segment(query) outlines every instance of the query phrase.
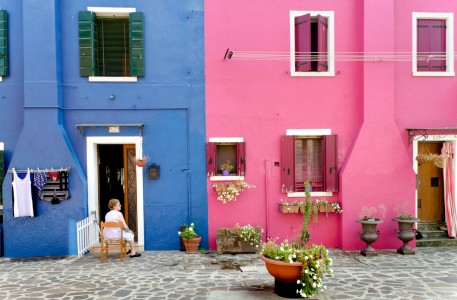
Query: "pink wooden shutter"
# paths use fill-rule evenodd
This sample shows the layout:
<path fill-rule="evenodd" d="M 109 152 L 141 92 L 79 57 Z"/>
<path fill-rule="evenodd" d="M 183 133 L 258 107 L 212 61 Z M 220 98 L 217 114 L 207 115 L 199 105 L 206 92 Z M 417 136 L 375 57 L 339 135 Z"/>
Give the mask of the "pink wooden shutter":
<path fill-rule="evenodd" d="M 446 20 L 430 20 L 430 26 L 431 24 L 430 33 L 430 51 L 432 55 L 432 59 L 430 61 L 430 71 L 446 71 Z"/>
<path fill-rule="evenodd" d="M 417 22 L 417 71 L 430 71 L 430 61 L 429 56 L 431 51 L 430 46 L 430 31 L 431 27 L 430 20 L 424 19 L 418 19 Z"/>
<path fill-rule="evenodd" d="M 217 143 L 208 142 L 207 145 L 206 153 L 207 155 L 207 176 L 216 176 L 216 163 L 217 165 L 216 156 Z"/>
<path fill-rule="evenodd" d="M 295 172 L 294 167 L 294 152 L 295 136 L 282 136 L 281 139 L 281 185 L 282 183 L 281 190 L 282 193 L 293 192 L 295 191 L 295 183 L 294 176 Z"/>
<path fill-rule="evenodd" d="M 237 158 L 236 156 L 237 162 L 237 172 L 238 176 L 245 176 L 246 170 L 246 147 L 245 142 L 239 142 L 236 144 L 237 150 L 236 148 L 237 154 Z"/>
<path fill-rule="evenodd" d="M 324 148 L 325 170 L 325 175 L 324 173 L 325 180 L 325 184 L 324 191 L 329 192 L 338 192 L 339 181 L 337 165 L 337 135 L 330 135 L 324 137 L 325 146 Z"/>
<path fill-rule="evenodd" d="M 311 63 L 310 59 L 311 49 L 311 19 L 310 14 L 306 14 L 306 15 L 295 17 L 295 70 L 300 72 L 307 71 L 311 71 Z"/>
<path fill-rule="evenodd" d="M 319 14 L 317 17 L 317 33 L 318 61 L 317 70 L 320 71 L 328 71 L 328 48 L 327 44 L 328 38 L 328 23 L 327 18 L 323 17 Z"/>

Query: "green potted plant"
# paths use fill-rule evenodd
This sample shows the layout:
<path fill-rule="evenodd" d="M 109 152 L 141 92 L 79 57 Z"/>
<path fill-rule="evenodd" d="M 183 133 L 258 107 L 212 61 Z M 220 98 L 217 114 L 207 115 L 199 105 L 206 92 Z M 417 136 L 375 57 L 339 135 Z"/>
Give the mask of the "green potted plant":
<path fill-rule="evenodd" d="M 214 183 L 213 186 L 218 195 L 217 200 L 222 201 L 224 205 L 228 202 L 232 201 L 236 201 L 237 197 L 245 188 L 255 188 L 255 186 L 250 184 L 245 181 L 239 180 L 241 181 L 233 182 L 228 182 Z"/>
<path fill-rule="evenodd" d="M 303 223 L 301 235 L 295 242 L 290 243 L 286 240 L 279 244 L 275 240 L 269 239 L 262 247 L 262 255 L 261 259 L 265 262 L 267 270 L 275 279 L 275 291 L 279 296 L 288 297 L 295 297 L 299 295 L 303 297 L 311 297 L 317 294 L 325 288 L 323 282 L 325 273 L 332 273 L 330 266 L 332 262 L 328 255 L 328 250 L 322 245 L 317 245 L 307 246 L 310 236 L 308 229 L 310 221 L 312 206 L 310 199 L 310 187 L 309 182 L 304 182 L 306 200 L 302 203 L 303 209 Z"/>
<path fill-rule="evenodd" d="M 182 238 L 186 249 L 186 253 L 191 254 L 195 254 L 198 252 L 198 248 L 201 241 L 201 237 L 195 232 L 194 227 L 194 222 L 189 225 L 185 225 L 185 227 L 184 231 L 178 231 L 178 235 Z"/>
<path fill-rule="evenodd" d="M 228 228 L 223 227 L 219 228 L 216 233 L 216 237 L 217 253 L 221 254 L 226 253 L 234 254 L 239 253 L 255 253 L 260 250 L 260 246 L 262 239 L 262 235 L 264 231 L 260 226 L 253 226 L 249 224 L 241 227 L 238 223 L 235 226 Z"/>
<path fill-rule="evenodd" d="M 403 244 L 396 252 L 405 255 L 415 255 L 415 250 L 407 244 L 414 239 L 416 234 L 416 229 L 413 228 L 415 224 L 421 220 L 412 215 L 407 204 L 405 203 L 400 203 L 393 209 L 397 212 L 397 216 L 391 220 L 398 222 L 399 227 L 399 231 L 396 231 L 397 238 L 401 240 Z"/>
<path fill-rule="evenodd" d="M 230 162 L 230 160 L 225 161 L 227 162 L 221 164 L 220 167 L 222 171 L 222 173 L 225 177 L 226 176 L 230 175 L 230 173 L 233 169 L 234 167 Z"/>
<path fill-rule="evenodd" d="M 361 254 L 365 256 L 377 256 L 377 252 L 375 250 L 371 245 L 373 243 L 377 240 L 381 232 L 377 230 L 377 225 L 383 223 L 383 220 L 376 217 L 378 210 L 376 207 L 363 207 L 356 221 L 362 224 L 362 233 L 359 232 L 360 239 L 366 243 L 366 247 L 362 250 L 361 249 Z M 379 210 L 383 216 L 385 213 L 386 209 L 384 205 L 380 205 Z"/>

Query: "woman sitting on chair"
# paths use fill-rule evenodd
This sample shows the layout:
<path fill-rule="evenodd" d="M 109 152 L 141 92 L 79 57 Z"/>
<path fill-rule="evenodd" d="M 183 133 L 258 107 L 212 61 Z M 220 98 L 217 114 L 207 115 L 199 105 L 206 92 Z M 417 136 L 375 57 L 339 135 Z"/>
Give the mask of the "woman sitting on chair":
<path fill-rule="evenodd" d="M 120 200 L 116 199 L 111 199 L 108 204 L 110 211 L 106 214 L 105 218 L 105 222 L 118 222 L 122 223 L 124 229 L 123 236 L 124 240 L 128 242 L 130 249 L 126 254 L 130 254 L 130 257 L 138 257 L 142 255 L 135 251 L 134 244 L 134 235 L 132 231 L 130 231 L 124 219 L 123 214 L 120 212 L 121 208 Z M 106 238 L 111 239 L 120 239 L 120 228 L 105 227 L 103 233 Z"/>

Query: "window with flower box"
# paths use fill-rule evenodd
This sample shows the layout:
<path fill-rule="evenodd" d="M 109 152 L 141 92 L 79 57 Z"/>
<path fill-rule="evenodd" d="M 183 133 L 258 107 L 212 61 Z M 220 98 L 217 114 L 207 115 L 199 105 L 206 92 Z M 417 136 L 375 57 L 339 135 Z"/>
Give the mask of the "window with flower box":
<path fill-rule="evenodd" d="M 243 180 L 246 173 L 246 145 L 243 138 L 210 138 L 207 144 L 207 176 L 209 176 L 211 180 Z M 229 176 L 223 176 L 221 166 L 222 164 L 229 162 L 233 167 Z"/>
<path fill-rule="evenodd" d="M 304 194 L 304 182 L 309 180 L 313 194 L 317 192 L 327 193 L 338 192 L 337 146 L 337 135 L 331 135 L 330 130 L 288 130 L 287 135 L 281 137 L 281 181 L 282 185 L 281 189 L 283 193 L 299 193 L 297 196 Z"/>

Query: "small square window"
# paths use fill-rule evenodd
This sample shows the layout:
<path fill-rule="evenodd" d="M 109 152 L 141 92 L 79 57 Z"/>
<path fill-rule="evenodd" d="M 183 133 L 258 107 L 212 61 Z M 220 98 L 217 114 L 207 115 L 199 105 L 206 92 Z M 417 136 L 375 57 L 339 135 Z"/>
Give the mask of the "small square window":
<path fill-rule="evenodd" d="M 246 150 L 245 143 L 242 138 L 211 138 L 207 145 L 207 175 L 211 177 L 216 176 L 245 176 L 246 170 Z"/>

